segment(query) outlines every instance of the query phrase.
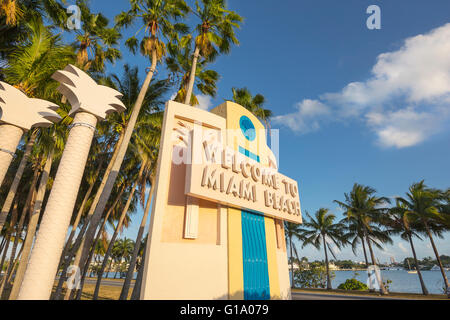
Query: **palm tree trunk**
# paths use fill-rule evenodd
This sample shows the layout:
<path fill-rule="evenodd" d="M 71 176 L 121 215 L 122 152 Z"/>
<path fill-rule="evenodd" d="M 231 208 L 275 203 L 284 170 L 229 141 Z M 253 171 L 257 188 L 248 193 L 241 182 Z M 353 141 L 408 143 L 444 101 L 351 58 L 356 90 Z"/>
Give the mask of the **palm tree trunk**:
<path fill-rule="evenodd" d="M 365 231 L 365 235 L 368 245 L 369 251 L 371 256 L 372 264 L 375 266 L 377 266 L 376 260 L 374 254 L 371 244 L 370 239 L 368 235 L 366 229 Z M 386 289 L 382 280 L 383 279 L 378 279 L 378 273 L 376 273 L 377 277 L 378 284 L 380 288 L 380 293 L 383 295 L 387 295 L 388 293 Z"/>
<path fill-rule="evenodd" d="M 118 233 L 121 229 L 130 205 L 133 199 L 135 191 L 138 185 L 138 181 L 139 181 L 143 173 L 144 169 L 144 165 L 142 164 L 138 177 L 133 186 L 131 192 L 129 196 L 126 204 L 122 211 L 118 224 L 114 233 L 111 239 L 107 250 L 105 256 L 104 262 L 102 265 L 102 270 L 106 269 L 106 263 L 105 259 L 108 259 L 112 251 L 114 243 L 117 237 Z M 102 278 L 102 272 L 97 281 L 95 289 L 93 296 L 93 300 L 97 300 L 101 282 Z"/>
<path fill-rule="evenodd" d="M 140 91 L 125 130 L 123 142 L 119 147 L 118 155 L 114 162 L 112 171 L 108 178 L 104 189 L 89 224 L 82 247 L 82 253 L 79 265 L 84 265 L 86 261 L 89 252 L 90 246 L 93 240 L 97 229 L 113 188 L 123 162 L 135 126 L 147 92 L 154 73 L 156 69 L 157 60 L 156 51 L 152 50 L 152 62 L 150 70 L 147 75 L 143 85 Z"/>
<path fill-rule="evenodd" d="M 134 271 L 139 250 L 145 227 L 148 219 L 148 215 L 150 210 L 150 205 L 152 202 L 152 198 L 154 190 L 154 178 L 151 182 L 151 187 L 143 216 L 135 243 L 135 245 L 132 256 L 127 273 L 121 293 L 119 300 L 127 300 L 132 278 L 133 278 Z"/>
<path fill-rule="evenodd" d="M 11 241 L 11 236 L 9 233 L 6 237 L 6 242 L 4 250 L 0 264 L 0 275 L 3 270 L 3 268 L 6 258 L 9 247 Z M 3 280 L 3 278 L 0 278 L 0 284 Z M 6 274 L 5 275 L 6 277 Z"/>
<path fill-rule="evenodd" d="M 59 270 L 64 261 L 66 262 L 63 269 L 54 295 L 54 299 L 59 299 L 61 295 L 62 291 L 63 284 L 65 280 L 65 276 L 72 260 L 72 259 L 77 252 L 79 248 L 82 243 L 84 235 L 88 227 L 93 214 L 109 176 L 112 170 L 114 162 L 118 154 L 119 148 L 122 143 L 124 135 L 122 130 L 115 146 L 113 154 L 103 176 L 102 181 L 96 193 L 96 195 L 91 205 L 83 226 L 78 234 L 77 238 L 71 249 L 71 242 L 70 235 L 66 244 L 67 250 L 61 255 L 59 265 L 57 270 Z M 85 210 L 80 208 L 77 218 L 79 222 L 78 216 L 81 218 L 82 211 Z M 74 234 L 78 225 L 72 228 L 73 234 Z"/>
<path fill-rule="evenodd" d="M 328 257 L 327 248 L 326 238 L 324 234 L 322 234 L 323 239 L 323 243 L 325 254 L 326 274 L 327 272 L 327 290 L 331 290 L 332 288 L 330 276 L 329 267 Z"/>
<path fill-rule="evenodd" d="M 2 241 L 0 245 L 0 256 L 1 254 L 2 253 L 4 248 L 6 244 L 6 237 L 2 237 Z"/>
<path fill-rule="evenodd" d="M 450 286 L 444 269 L 438 252 L 431 233 L 430 229 L 426 220 L 424 219 L 423 218 L 424 225 L 426 229 L 427 234 L 429 238 L 434 252 L 440 269 L 441 273 L 443 277 L 445 287 L 446 291 Z"/>
<path fill-rule="evenodd" d="M 92 114 L 85 112 L 78 112 L 73 122 L 76 125 L 71 128 L 66 145 L 47 204 L 46 209 L 29 263 L 18 298 L 20 300 L 34 300 L 49 299 L 51 294 L 55 276 L 57 272 L 58 262 L 62 252 L 74 207 L 94 134 L 94 129 L 97 123 L 97 118 Z"/>
<path fill-rule="evenodd" d="M 367 259 L 367 254 L 366 250 L 364 237 L 361 237 L 361 239 L 363 250 L 366 266 L 366 267 L 369 266 L 368 257 Z"/>
<path fill-rule="evenodd" d="M 78 300 L 81 299 L 82 292 L 84 285 L 85 280 L 87 271 L 91 262 L 93 254 L 94 254 L 96 246 L 105 228 L 110 215 L 113 211 L 122 195 L 125 189 L 125 184 L 119 194 L 114 203 L 108 211 L 103 221 L 102 225 L 97 233 L 97 235 L 91 249 L 90 254 L 90 255 L 83 271 L 80 283 L 80 287 L 77 291 L 76 299 Z"/>
<path fill-rule="evenodd" d="M 109 216 L 112 212 L 116 206 L 126 188 L 126 184 L 124 184 L 116 199 L 113 204 L 108 211 L 106 216 L 109 217 Z M 60 277 L 59 285 L 58 283 L 58 288 L 60 289 L 58 294 L 55 294 L 55 299 L 59 299 L 62 290 L 62 286 L 64 282 L 64 277 L 62 280 Z M 69 300 L 73 294 L 73 293 L 71 289 L 67 289 L 66 294 L 65 292 L 64 300 Z M 61 275 L 61 277 L 65 275 L 69 266 L 70 262 L 69 258 L 66 264 Z M 81 251 L 82 249 L 80 245 L 76 253 L 75 261 L 79 261 L 77 260 L 81 255 Z M 82 276 L 82 280 L 80 284 L 80 288 L 79 293 L 81 296 L 82 290 L 82 285 L 84 285 L 84 273 Z M 106 221 L 103 222 L 106 223 Z M 94 247 L 95 249 L 95 244 Z"/>
<path fill-rule="evenodd" d="M 195 81 L 197 63 L 198 61 L 200 50 L 198 46 L 196 46 L 194 53 L 189 80 L 185 99 L 184 103 L 190 105 L 191 97 L 193 92 L 193 88 Z"/>
<path fill-rule="evenodd" d="M 292 235 L 289 236 L 290 255 L 291 261 L 290 260 L 291 273 L 291 278 L 292 276 L 291 283 L 291 288 L 294 288 L 294 277 L 293 260 L 293 252 L 292 239 Z"/>
<path fill-rule="evenodd" d="M 139 268 L 137 276 L 131 297 L 131 300 L 140 300 L 140 295 L 142 282 L 144 270 L 145 268 L 145 263 L 147 248 L 147 242 L 143 250 L 143 255 Z M 148 238 L 148 233 L 147 236 Z"/>
<path fill-rule="evenodd" d="M 10 257 L 10 262 L 8 267 L 7 276 L 8 281 L 3 281 L 2 285 L 0 289 L 0 296 L 2 296 L 6 287 L 10 285 L 9 280 L 13 271 L 15 263 L 16 253 L 17 248 L 21 234 L 23 230 L 25 219 L 29 211 L 29 208 L 32 206 L 35 199 L 35 189 L 38 177 L 39 177 L 39 173 L 38 169 L 35 169 L 29 192 L 28 193 L 26 201 L 22 210 L 22 213 L 20 218 L 19 223 L 16 229 L 15 237 Z"/>
<path fill-rule="evenodd" d="M 34 130 L 31 135 L 26 145 L 24 154 L 17 170 L 13 181 L 11 185 L 5 201 L 2 208 L 0 215 L 0 231 L 2 230 L 8 214 L 11 208 L 21 179 L 27 163 L 29 157 L 36 139 L 37 134 L 37 130 Z"/>
<path fill-rule="evenodd" d="M 417 272 L 419 277 L 420 282 L 423 294 L 426 295 L 428 295 L 429 294 L 424 282 L 422 276 L 419 266 L 417 258 L 416 253 L 411 235 L 412 234 L 407 233 L 409 242 L 410 242 L 411 247 L 415 263 Z"/>
<path fill-rule="evenodd" d="M 7 124 L 1 124 L 0 127 L 0 181 L 0 187 L 2 183 L 10 165 L 13 159 L 18 145 L 23 134 L 23 130 L 20 128 L 13 125 Z"/>
<path fill-rule="evenodd" d="M 12 215 L 10 225 L 10 230 L 8 230 L 6 238 L 7 238 L 7 241 L 5 246 L 4 251 L 0 265 L 0 271 L 2 271 L 6 258 L 11 240 L 12 229 L 15 225 L 17 221 L 18 216 L 18 212 L 17 207 L 18 207 L 18 203 L 17 200 L 14 204 L 13 210 L 12 211 Z M 1 279 L 0 282 L 1 284 Z"/>
<path fill-rule="evenodd" d="M 27 234 L 25 241 L 23 245 L 23 251 L 19 266 L 17 271 L 12 290 L 10 296 L 10 300 L 16 300 L 23 280 L 23 277 L 25 273 L 35 234 L 40 215 L 43 200 L 45 196 L 46 189 L 51 168 L 53 161 L 53 152 L 50 152 L 47 157 L 46 161 L 41 178 L 36 199 L 34 206 L 33 212 L 28 223 Z"/>

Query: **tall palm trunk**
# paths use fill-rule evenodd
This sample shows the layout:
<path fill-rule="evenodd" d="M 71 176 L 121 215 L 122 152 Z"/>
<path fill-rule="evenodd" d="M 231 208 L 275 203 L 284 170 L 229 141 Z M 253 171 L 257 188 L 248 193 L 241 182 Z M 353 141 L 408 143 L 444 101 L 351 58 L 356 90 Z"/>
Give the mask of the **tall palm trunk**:
<path fill-rule="evenodd" d="M 115 200 L 113 204 L 108 211 L 104 223 L 106 223 L 109 216 L 117 205 L 117 204 L 126 188 L 126 184 L 124 184 L 121 190 Z M 64 282 L 64 276 L 66 273 L 70 262 L 69 258 L 61 275 L 61 277 L 58 285 L 60 288 L 60 292 L 62 291 L 62 285 Z M 73 292 L 70 290 L 68 288 L 64 297 L 64 300 L 68 300 L 72 296 Z M 82 290 L 82 285 L 84 285 L 84 281 L 85 277 L 83 272 L 80 284 L 80 288 L 79 292 L 81 296 Z M 81 247 L 79 247 L 77 253 L 77 257 L 79 257 L 81 253 Z M 59 299 L 60 293 L 55 295 L 55 299 Z M 95 245 L 94 243 L 94 247 L 95 249 Z M 100 231 L 101 233 L 101 228 Z"/>
<path fill-rule="evenodd" d="M 135 191 L 138 185 L 138 181 L 139 181 L 143 173 L 144 169 L 144 164 L 142 164 L 138 177 L 133 186 L 131 192 L 129 196 L 126 204 L 122 211 L 118 224 L 114 233 L 111 239 L 107 250 L 105 256 L 104 263 L 102 263 L 102 271 L 106 268 L 107 259 L 108 259 L 111 253 L 116 239 L 119 231 L 122 228 L 123 222 L 129 209 L 129 207 L 133 199 Z M 102 278 L 103 271 L 100 274 L 98 278 L 93 296 L 93 300 L 97 300 Z"/>
<path fill-rule="evenodd" d="M 139 268 L 137 276 L 131 297 L 131 300 L 140 300 L 141 284 L 142 286 L 143 275 L 145 267 L 145 263 L 147 248 L 147 243 L 146 243 L 143 249 L 143 255 Z M 148 239 L 148 235 L 147 233 L 147 237 Z"/>
<path fill-rule="evenodd" d="M 82 273 L 82 275 L 80 283 L 80 289 L 78 290 L 76 298 L 77 300 L 81 299 L 82 291 L 83 289 L 86 276 L 92 257 L 95 251 L 96 246 L 106 226 L 106 224 L 110 216 L 117 204 L 126 188 L 126 185 L 124 185 L 114 203 L 108 211 L 103 221 L 102 225 L 97 233 L 97 235 L 91 249 L 90 254 L 90 255 Z M 66 297 L 71 297 L 66 294 Z"/>
<path fill-rule="evenodd" d="M 442 264 L 437 248 L 433 239 L 433 237 L 426 219 L 423 219 L 424 225 L 426 229 L 427 234 L 429 238 L 434 252 L 444 281 L 445 288 L 446 290 L 450 287 L 449 282 Z"/>
<path fill-rule="evenodd" d="M 12 290 L 10 296 L 10 300 L 16 300 L 21 286 L 28 262 L 36 230 L 40 215 L 42 204 L 45 196 L 46 188 L 48 181 L 53 160 L 53 152 L 50 152 L 47 157 L 46 161 L 41 178 L 34 206 L 27 229 L 27 235 L 25 241 L 23 245 L 23 251 L 19 266 L 17 271 Z"/>
<path fill-rule="evenodd" d="M 422 291 L 424 295 L 428 295 L 429 294 L 424 282 L 422 276 L 419 266 L 417 258 L 415 249 L 412 238 L 410 233 L 407 233 L 408 239 L 409 240 L 413 255 L 415 263 L 417 273 L 418 273 L 419 280 L 421 285 Z"/>
<path fill-rule="evenodd" d="M 292 276 L 291 283 L 291 288 L 294 288 L 294 277 L 293 260 L 293 252 L 292 239 L 292 235 L 289 236 L 290 255 L 291 261 L 290 260 L 291 273 L 291 278 Z"/>
<path fill-rule="evenodd" d="M 372 247 L 370 240 L 371 241 L 367 233 L 367 230 L 365 230 L 365 236 L 367 241 L 370 254 L 371 255 L 372 265 L 377 266 L 377 265 L 374 253 Z M 383 295 L 387 295 L 388 293 L 386 289 L 382 280 L 383 279 L 378 279 L 378 273 L 376 272 L 377 277 L 377 281 L 380 288 L 380 293 Z"/>
<path fill-rule="evenodd" d="M 114 162 L 117 157 L 120 146 L 122 144 L 124 135 L 123 130 L 120 134 L 116 144 L 114 150 L 113 154 L 103 176 L 102 181 L 97 191 L 93 201 L 91 205 L 83 226 L 79 232 L 77 238 L 71 249 L 71 242 L 73 238 L 71 240 L 69 237 L 70 243 L 67 240 L 65 251 L 63 255 L 61 255 L 59 265 L 57 270 L 59 270 L 65 261 L 64 267 L 61 273 L 61 277 L 60 278 L 54 295 L 54 299 L 59 299 L 61 295 L 66 273 L 74 256 L 82 243 L 84 235 L 89 225 L 91 219 L 99 200 L 106 183 L 111 172 L 112 171 Z M 73 234 L 75 234 L 77 225 L 72 228 Z M 81 219 L 82 210 L 81 207 L 78 214 Z M 78 215 L 77 217 L 79 222 Z"/>
<path fill-rule="evenodd" d="M 151 187 L 143 216 L 141 222 L 137 237 L 135 243 L 135 245 L 126 276 L 119 300 L 127 300 L 129 291 L 135 268 L 141 242 L 147 221 L 152 201 L 152 198 L 154 190 L 154 178 L 151 182 Z"/>
<path fill-rule="evenodd" d="M 12 215 L 9 229 L 6 236 L 6 242 L 2 258 L 0 265 L 0 271 L 2 271 L 6 258 L 11 240 L 12 229 L 15 225 L 17 221 L 18 216 L 18 212 L 17 208 L 18 204 L 17 200 L 14 204 L 13 210 L 12 211 Z"/>
<path fill-rule="evenodd" d="M 327 278 L 327 290 L 331 290 L 332 288 L 330 276 L 329 266 L 327 248 L 327 244 L 325 234 L 322 234 L 324 250 L 325 252 L 325 259 Z"/>
<path fill-rule="evenodd" d="M 366 267 L 370 265 L 369 264 L 366 250 L 364 237 L 359 237 L 361 238 L 361 242 L 362 244 L 363 250 L 366 266 Z"/>
<path fill-rule="evenodd" d="M 23 130 L 20 128 L 13 125 L 7 124 L 0 124 L 0 178 L 0 187 L 2 183 L 10 165 L 13 159 L 18 145 L 23 134 Z"/>
<path fill-rule="evenodd" d="M 107 180 L 106 184 L 91 220 L 84 239 L 84 243 L 81 245 L 82 251 L 80 262 L 76 265 L 81 266 L 85 264 L 89 253 L 90 246 L 92 242 L 109 198 L 124 159 L 135 126 L 147 92 L 154 73 L 156 69 L 157 59 L 156 51 L 152 50 L 152 62 L 150 70 L 139 93 L 138 97 L 132 111 L 131 116 L 127 124 L 125 131 L 123 142 L 120 146 L 116 160 L 114 162 L 113 168 L 111 173 Z"/>
<path fill-rule="evenodd" d="M 197 65 L 200 51 L 200 47 L 196 46 L 193 57 L 193 61 L 192 63 L 190 75 L 188 85 L 186 92 L 186 95 L 184 103 L 189 105 L 191 100 L 191 98 L 193 91 L 193 87 L 195 82 L 196 70 Z"/>
<path fill-rule="evenodd" d="M 2 253 L 4 248 L 6 244 L 6 237 L 2 237 L 2 241 L 0 245 L 0 254 Z"/>
<path fill-rule="evenodd" d="M 11 236 L 8 232 L 8 235 L 6 237 L 6 242 L 2 257 L 0 264 L 0 275 L 3 270 L 3 267 L 5 262 L 9 247 L 11 240 Z M 0 277 L 0 284 L 3 280 L 4 279 Z"/>
<path fill-rule="evenodd" d="M 2 230 L 8 214 L 12 206 L 14 198 L 15 198 L 17 190 L 28 160 L 35 142 L 37 134 L 37 130 L 34 130 L 31 134 L 30 138 L 26 144 L 25 151 L 15 175 L 14 179 L 11 185 L 5 201 L 2 208 L 0 215 L 0 231 Z"/>
<path fill-rule="evenodd" d="M 23 230 L 25 219 L 28 213 L 30 207 L 32 206 L 35 199 L 35 189 L 38 177 L 39 177 L 39 170 L 35 169 L 29 192 L 28 193 L 26 201 L 22 210 L 22 213 L 20 217 L 18 225 L 16 229 L 14 242 L 10 256 L 10 260 L 7 272 L 6 273 L 7 277 L 7 281 L 3 281 L 2 285 L 0 289 L 0 296 L 2 296 L 6 287 L 9 286 L 9 279 L 14 269 L 16 256 L 16 252 L 20 237 Z"/>
<path fill-rule="evenodd" d="M 29 263 L 18 298 L 20 300 L 26 300 L 49 299 L 51 294 L 55 276 L 57 272 L 58 262 L 62 252 L 81 181 L 90 149 L 97 121 L 96 115 L 82 111 L 76 114 L 73 122 L 74 126 L 70 130 L 66 145 L 47 204 L 46 209 Z"/>

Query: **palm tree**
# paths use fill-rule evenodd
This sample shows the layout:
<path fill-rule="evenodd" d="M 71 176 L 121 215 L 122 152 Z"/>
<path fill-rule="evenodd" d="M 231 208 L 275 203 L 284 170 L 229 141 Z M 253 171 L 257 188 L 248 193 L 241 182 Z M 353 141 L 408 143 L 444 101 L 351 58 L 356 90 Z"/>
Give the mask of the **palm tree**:
<path fill-rule="evenodd" d="M 96 14 L 91 13 L 90 9 L 84 0 L 77 0 L 76 5 L 81 9 L 81 30 L 73 30 L 76 34 L 76 42 L 72 45 L 77 48 L 77 52 L 76 65 L 81 69 L 85 71 L 91 70 L 94 71 L 103 72 L 105 65 L 105 60 L 112 63 L 117 59 L 121 59 L 121 53 L 116 47 L 121 36 L 116 28 L 108 28 L 108 19 L 101 14 L 100 13 Z"/>
<path fill-rule="evenodd" d="M 418 234 L 415 230 L 420 230 L 420 226 L 417 222 L 412 220 L 412 217 L 407 215 L 407 207 L 403 204 L 397 199 L 395 207 L 390 208 L 388 215 L 383 223 L 391 227 L 394 234 L 400 234 L 401 238 L 409 242 L 412 251 L 415 264 L 422 290 L 424 295 L 428 295 L 428 291 L 423 280 L 418 261 L 412 237 L 415 236 L 421 240 L 422 240 Z"/>
<path fill-rule="evenodd" d="M 263 107 L 266 101 L 264 96 L 260 94 L 257 94 L 253 97 L 251 93 L 247 88 L 232 88 L 233 96 L 233 101 L 242 106 L 254 114 L 258 118 L 265 123 L 267 129 L 271 129 L 270 128 L 269 120 L 272 115 L 272 111 Z"/>
<path fill-rule="evenodd" d="M 231 47 L 231 43 L 238 45 L 239 43 L 235 35 L 234 29 L 240 27 L 239 23 L 244 19 L 233 11 L 227 10 L 225 0 L 201 0 L 202 6 L 196 0 L 196 8 L 193 14 L 200 19 L 201 23 L 197 25 L 196 30 L 198 34 L 195 40 L 195 47 L 186 95 L 184 103 L 189 105 L 195 81 L 197 64 L 200 56 L 212 62 L 218 54 L 222 53 L 226 54 L 230 52 Z M 189 35 L 181 39 L 181 45 L 185 46 L 193 37 Z"/>
<path fill-rule="evenodd" d="M 50 18 L 54 22 L 61 26 L 63 21 L 66 21 L 65 17 L 66 17 L 64 8 L 61 4 L 54 0 L 2 0 L 0 3 L 0 17 L 5 19 L 5 25 L 9 27 L 15 27 L 23 21 L 28 21 L 31 16 L 37 15 L 41 16 L 45 15 Z"/>
<path fill-rule="evenodd" d="M 99 199 L 92 216 L 81 247 L 82 249 L 81 254 L 76 265 L 82 266 L 86 264 L 87 257 L 98 226 L 114 185 L 122 164 L 147 92 L 158 62 L 160 61 L 165 51 L 162 40 L 163 37 L 175 38 L 177 32 L 182 31 L 186 31 L 187 27 L 183 24 L 174 24 L 173 21 L 184 16 L 188 9 L 184 1 L 180 0 L 163 0 L 159 1 L 145 0 L 135 1 L 133 0 L 131 9 L 127 12 L 123 12 L 116 17 L 117 27 L 123 27 L 128 26 L 134 21 L 140 17 L 143 21 L 143 25 L 149 33 L 150 37 L 144 37 L 141 43 L 141 52 L 145 55 L 151 57 L 151 65 L 133 108 L 130 118 L 125 129 L 123 139 L 118 147 L 118 151 L 115 159 L 112 163 L 112 168 L 109 174 L 106 178 L 104 188 Z M 137 37 L 132 37 L 125 43 L 135 52 L 138 42 Z"/>
<path fill-rule="evenodd" d="M 125 218 L 128 212 L 130 205 L 132 201 L 139 182 L 141 179 L 145 169 L 145 160 L 141 165 L 141 167 L 133 185 L 128 199 L 123 209 L 114 233 L 111 239 L 110 247 L 109 245 L 103 261 L 102 270 L 106 269 L 106 263 L 113 248 L 113 244 L 115 244 L 115 240 L 118 235 L 119 230 L 121 230 Z M 96 300 L 98 299 L 98 295 L 102 278 L 102 272 L 100 272 L 97 281 L 93 296 L 93 299 Z M 128 162 L 131 163 L 133 162 Z"/>
<path fill-rule="evenodd" d="M 133 241 L 132 240 L 125 237 L 124 239 L 119 239 L 114 243 L 113 250 L 113 256 L 116 257 L 117 264 L 116 273 L 121 271 L 122 264 L 123 262 L 127 263 L 130 257 L 132 252 L 135 245 Z"/>
<path fill-rule="evenodd" d="M 398 201 L 406 207 L 405 215 L 406 217 L 419 220 L 423 225 L 425 234 L 429 237 L 431 245 L 435 254 L 444 282 L 446 291 L 449 287 L 449 283 L 433 238 L 433 233 L 442 238 L 442 232 L 445 227 L 445 213 L 441 212 L 439 209 L 442 200 L 445 200 L 445 196 L 441 191 L 427 187 L 423 181 L 416 183 L 410 186 L 409 191 L 406 195 L 406 198 L 399 197 Z"/>
<path fill-rule="evenodd" d="M 120 99 L 121 94 L 114 89 L 96 84 L 94 80 L 85 73 L 74 66 L 68 65 L 64 70 L 56 72 L 53 77 L 60 82 L 59 91 L 66 96 L 72 106 L 71 114 L 76 113 L 65 148 L 47 204 L 46 209 L 36 241 L 18 298 L 19 300 L 28 299 L 49 299 L 63 246 L 80 185 L 98 118 L 104 119 L 107 113 L 126 110 Z M 70 185 L 66 181 L 71 181 Z"/>
<path fill-rule="evenodd" d="M 332 241 L 339 250 L 343 246 L 345 246 L 348 242 L 348 238 L 345 234 L 345 226 L 341 223 L 334 223 L 336 216 L 328 211 L 330 210 L 321 207 L 315 214 L 315 218 L 311 217 L 307 211 L 306 214 L 309 220 L 304 223 L 305 230 L 304 235 L 306 239 L 303 244 L 303 246 L 310 244 L 314 246 L 319 250 L 322 245 L 324 249 L 326 269 L 327 273 L 327 289 L 331 290 L 332 288 L 329 269 L 328 254 L 327 247 L 335 259 L 336 259 L 335 255 L 330 245 Z"/>
<path fill-rule="evenodd" d="M 377 224 L 383 216 L 383 215 L 386 210 L 382 207 L 391 201 L 385 197 L 377 197 L 373 194 L 377 193 L 373 188 L 355 183 L 350 194 L 345 193 L 345 202 L 334 200 L 339 206 L 345 210 L 344 214 L 349 224 L 355 224 L 358 232 L 362 234 L 368 246 L 372 262 L 375 267 L 377 264 L 372 245 L 374 245 L 380 249 L 382 249 L 381 245 L 378 241 L 382 243 L 393 243 L 386 231 L 381 229 Z M 379 279 L 380 292 L 384 295 L 388 294 L 383 282 Z"/>
<path fill-rule="evenodd" d="M 352 250 L 355 256 L 357 256 L 357 251 L 358 245 L 362 244 L 361 245 L 363 249 L 363 251 L 365 262 L 366 267 L 369 266 L 365 242 L 365 238 L 363 229 L 361 224 L 359 224 L 357 220 L 344 218 L 342 222 L 346 224 L 347 234 L 349 235 L 349 239 L 350 239 L 354 238 L 351 241 Z"/>
<path fill-rule="evenodd" d="M 294 223 L 288 222 L 284 222 L 285 232 L 286 242 L 289 243 L 290 253 L 291 276 L 292 281 L 291 286 L 293 289 L 295 285 L 294 282 L 294 269 L 293 262 L 294 264 L 294 259 L 293 252 L 299 261 L 298 254 L 296 247 L 293 242 L 294 238 L 300 241 L 304 242 L 306 239 L 304 235 L 305 230 L 300 227 L 300 225 Z M 300 261 L 297 262 L 300 263 Z"/>
<path fill-rule="evenodd" d="M 50 151 L 46 157 L 45 163 L 43 170 L 34 205 L 34 207 L 31 212 L 27 229 L 27 234 L 23 246 L 23 250 L 20 262 L 15 278 L 13 287 L 10 296 L 10 300 L 16 300 L 21 286 L 28 262 L 35 234 L 40 216 L 43 200 L 45 195 L 51 168 L 53 163 L 53 151 Z"/>
<path fill-rule="evenodd" d="M 166 60 L 166 64 L 171 73 L 172 79 L 179 83 L 178 90 L 174 100 L 183 104 L 186 99 L 186 96 L 188 84 L 192 67 L 192 61 L 191 56 L 192 52 L 191 45 L 191 41 L 186 44 L 182 50 L 176 45 L 169 46 L 170 56 Z M 197 88 L 202 94 L 215 97 L 217 92 L 216 82 L 219 80 L 219 75 L 216 71 L 205 69 L 209 61 L 203 60 L 198 63 L 196 69 L 196 74 L 195 78 L 197 81 Z M 199 105 L 199 102 L 196 96 L 192 92 L 190 102 L 193 107 Z"/>
<path fill-rule="evenodd" d="M 139 154 L 146 158 L 143 159 L 147 165 L 145 177 L 148 179 L 141 183 L 141 200 L 142 206 L 145 202 L 145 194 L 146 184 L 150 183 L 151 187 L 145 207 L 144 212 L 136 239 L 135 245 L 128 269 L 125 281 L 119 299 L 123 301 L 127 299 L 130 286 L 139 253 L 140 246 L 150 210 L 152 201 L 155 183 L 156 166 L 159 152 L 159 147 L 162 124 L 162 113 L 157 113 L 147 117 L 146 118 L 148 124 L 140 128 L 143 128 L 137 134 L 136 144 Z"/>

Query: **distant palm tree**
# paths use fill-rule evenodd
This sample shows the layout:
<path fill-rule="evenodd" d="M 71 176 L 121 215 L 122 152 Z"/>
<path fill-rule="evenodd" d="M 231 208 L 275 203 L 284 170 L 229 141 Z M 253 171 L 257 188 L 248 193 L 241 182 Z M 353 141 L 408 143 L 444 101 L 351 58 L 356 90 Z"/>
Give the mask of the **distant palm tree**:
<path fill-rule="evenodd" d="M 270 125 L 269 120 L 272 115 L 272 111 L 263 107 L 266 101 L 264 96 L 260 94 L 257 94 L 253 97 L 251 93 L 247 88 L 232 88 L 233 96 L 233 101 L 242 106 L 254 114 L 260 120 L 265 123 L 267 129 L 270 129 Z"/>
<path fill-rule="evenodd" d="M 406 206 L 405 216 L 409 218 L 418 219 L 424 225 L 424 232 L 429 238 L 434 252 L 444 281 L 445 289 L 449 289 L 449 283 L 438 252 L 437 248 L 433 239 L 433 233 L 439 237 L 442 237 L 442 233 L 445 227 L 446 214 L 438 210 L 442 201 L 445 200 L 445 194 L 438 190 L 426 187 L 423 180 L 410 186 L 409 191 L 406 195 L 406 198 L 399 197 L 398 201 Z"/>
<path fill-rule="evenodd" d="M 406 215 L 407 207 L 397 199 L 395 207 L 390 208 L 388 215 L 383 223 L 392 228 L 392 233 L 396 234 L 400 234 L 401 238 L 409 242 L 411 247 L 415 264 L 422 290 L 424 295 L 428 295 L 428 291 L 423 280 L 418 261 L 412 237 L 415 236 L 421 240 L 422 240 L 418 234 L 415 230 L 419 230 L 424 228 L 418 222 L 417 224 L 417 219 L 413 220 L 413 217 Z"/>
<path fill-rule="evenodd" d="M 330 210 L 321 207 L 315 214 L 315 219 L 306 212 L 306 216 L 310 219 L 303 224 L 306 229 L 304 235 L 306 239 L 303 243 L 303 246 L 310 244 L 320 250 L 322 245 L 324 250 L 327 276 L 327 289 L 331 290 L 332 288 L 330 276 L 328 254 L 328 249 L 336 260 L 335 255 L 330 245 L 331 241 L 339 249 L 348 243 L 348 238 L 345 233 L 345 226 L 341 223 L 334 223 L 336 216 L 328 211 Z"/>
<path fill-rule="evenodd" d="M 219 53 L 229 53 L 231 48 L 231 43 L 238 45 L 239 43 L 235 35 L 234 29 L 240 27 L 239 23 L 243 20 L 241 16 L 234 12 L 227 9 L 225 0 L 201 0 L 201 5 L 196 0 L 196 7 L 193 13 L 199 18 L 201 23 L 197 25 L 196 29 L 198 34 L 195 40 L 195 47 L 189 79 L 184 103 L 189 105 L 195 81 L 197 64 L 200 56 L 212 62 Z M 181 46 L 185 46 L 192 39 L 192 35 L 181 38 Z"/>
<path fill-rule="evenodd" d="M 383 206 L 391 201 L 388 198 L 375 196 L 375 189 L 355 183 L 350 194 L 345 193 L 345 202 L 334 200 L 339 206 L 345 210 L 344 214 L 349 221 L 348 224 L 352 225 L 356 225 L 356 232 L 362 234 L 367 242 L 373 266 L 376 266 L 377 264 L 372 245 L 382 249 L 381 245 L 378 241 L 382 243 L 392 243 L 392 240 L 387 232 L 379 227 L 378 223 L 386 210 Z M 381 293 L 385 295 L 389 294 L 380 278 L 379 284 Z"/>
<path fill-rule="evenodd" d="M 298 256 L 297 248 L 293 242 L 294 238 L 302 242 L 304 242 L 306 239 L 304 235 L 304 231 L 299 224 L 297 224 L 289 222 L 285 222 L 284 224 L 285 228 L 285 233 L 286 241 L 289 245 L 290 251 L 290 260 L 291 278 L 292 281 L 291 284 L 292 289 L 295 286 L 294 281 L 294 268 L 293 264 L 294 262 L 294 258 L 293 253 L 296 257 L 299 264 L 300 262 Z"/>

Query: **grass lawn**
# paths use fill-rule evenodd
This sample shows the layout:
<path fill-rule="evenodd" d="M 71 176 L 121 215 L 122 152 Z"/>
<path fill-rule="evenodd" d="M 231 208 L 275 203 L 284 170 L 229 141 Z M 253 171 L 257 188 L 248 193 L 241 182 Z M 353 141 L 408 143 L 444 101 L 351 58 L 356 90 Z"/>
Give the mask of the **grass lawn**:
<path fill-rule="evenodd" d="M 350 291 L 335 289 L 331 290 L 321 289 L 315 289 L 304 288 L 300 289 L 292 289 L 292 292 L 307 293 L 327 294 L 334 295 L 346 295 L 369 296 L 376 296 L 380 297 L 382 296 L 379 292 L 359 291 Z M 408 299 L 419 300 L 450 300 L 446 295 L 440 294 L 430 294 L 427 296 L 421 294 L 411 293 L 400 293 L 390 292 L 388 296 L 384 298 Z"/>
<path fill-rule="evenodd" d="M 123 286 L 114 286 L 102 284 L 100 288 L 99 295 L 99 300 L 119 300 L 120 294 Z M 95 288 L 95 284 L 89 283 L 85 283 L 83 287 L 83 291 L 82 295 L 81 300 L 92 300 L 93 295 Z M 122 283 L 125 281 L 122 279 L 111 279 L 109 278 L 107 279 L 103 278 L 109 282 L 113 281 L 115 282 Z M 128 294 L 128 298 L 130 300 L 133 289 L 131 286 Z M 91 280 L 96 280 L 96 278 L 85 278 Z M 65 294 L 65 288 L 63 288 L 63 294 Z M 132 284 L 134 284 L 134 280 L 132 280 Z M 54 289 L 57 287 L 55 285 Z"/>

